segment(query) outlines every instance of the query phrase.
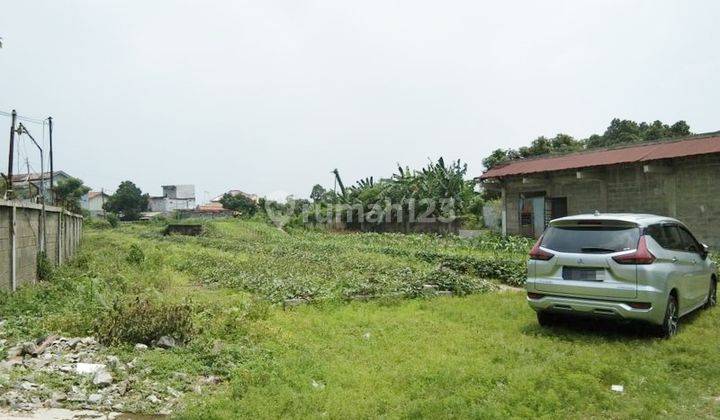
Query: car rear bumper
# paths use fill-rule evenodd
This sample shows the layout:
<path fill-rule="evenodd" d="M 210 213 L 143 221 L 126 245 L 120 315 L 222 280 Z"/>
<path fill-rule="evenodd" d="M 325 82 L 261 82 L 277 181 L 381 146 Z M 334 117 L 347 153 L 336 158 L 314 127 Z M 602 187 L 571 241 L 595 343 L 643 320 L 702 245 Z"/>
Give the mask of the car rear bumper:
<path fill-rule="evenodd" d="M 587 316 L 601 318 L 616 318 L 621 319 L 643 321 L 658 325 L 662 324 L 664 317 L 666 303 L 662 302 L 651 302 L 651 309 L 636 309 L 630 306 L 628 302 L 613 301 L 550 295 L 543 295 L 537 299 L 526 298 L 531 308 L 538 312 L 542 311 L 547 312 L 580 316 Z"/>

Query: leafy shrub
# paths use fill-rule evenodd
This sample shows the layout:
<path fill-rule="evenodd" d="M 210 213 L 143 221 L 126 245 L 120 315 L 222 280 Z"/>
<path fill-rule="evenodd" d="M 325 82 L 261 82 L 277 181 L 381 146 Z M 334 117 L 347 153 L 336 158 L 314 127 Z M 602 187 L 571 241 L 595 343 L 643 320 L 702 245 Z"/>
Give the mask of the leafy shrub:
<path fill-rule="evenodd" d="M 109 229 L 113 226 L 105 219 L 89 216 L 84 218 L 84 227 L 91 228 L 100 230 Z"/>
<path fill-rule="evenodd" d="M 109 223 L 110 227 L 115 228 L 117 227 L 119 223 L 119 219 L 117 215 L 114 213 L 107 213 L 105 217 L 106 221 Z"/>
<path fill-rule="evenodd" d="M 40 280 L 48 280 L 51 276 L 53 272 L 53 266 L 47 257 L 46 252 L 39 252 L 37 255 L 37 278 Z"/>
<path fill-rule="evenodd" d="M 468 240 L 473 247 L 485 250 L 523 254 L 528 253 L 534 244 L 535 240 L 531 238 L 520 236 L 508 235 L 504 236 L 496 233 L 489 233 Z"/>
<path fill-rule="evenodd" d="M 429 262 L 438 262 L 441 267 L 449 268 L 457 272 L 471 275 L 486 279 L 496 279 L 513 286 L 523 286 L 525 283 L 527 270 L 525 260 L 494 258 L 486 258 L 469 256 L 447 255 L 426 251 L 418 252 L 418 257 Z"/>
<path fill-rule="evenodd" d="M 455 294 L 460 295 L 467 295 L 473 293 L 485 292 L 493 289 L 494 285 L 488 281 L 463 274 L 449 268 L 441 265 L 428 273 L 425 277 L 425 283 L 435 285 L 441 290 L 451 291 Z"/>
<path fill-rule="evenodd" d="M 100 342 L 107 345 L 123 343 L 133 344 L 138 343 L 150 344 L 162 336 L 171 336 L 182 343 L 187 342 L 194 332 L 192 316 L 193 312 L 192 307 L 189 301 L 178 303 L 167 303 L 149 300 L 147 297 L 138 297 L 127 299 L 117 298 L 109 309 L 99 316 L 94 326 L 94 331 Z"/>
<path fill-rule="evenodd" d="M 125 260 L 129 263 L 137 265 L 141 264 L 145 260 L 145 256 L 143 250 L 136 244 L 132 244 L 129 252 Z"/>

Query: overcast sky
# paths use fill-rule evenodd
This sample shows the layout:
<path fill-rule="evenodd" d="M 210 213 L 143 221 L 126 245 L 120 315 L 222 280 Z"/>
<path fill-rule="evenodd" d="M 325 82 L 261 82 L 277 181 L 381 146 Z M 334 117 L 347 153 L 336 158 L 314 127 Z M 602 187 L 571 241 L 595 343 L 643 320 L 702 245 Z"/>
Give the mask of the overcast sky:
<path fill-rule="evenodd" d="M 84 180 L 90 187 L 114 190 L 121 180 L 130 179 L 152 195 L 161 193 L 160 184 L 194 183 L 199 200 L 232 188 L 260 194 L 307 196 L 315 182 L 332 188 L 331 170 L 337 167 L 348 185 L 365 176 L 389 176 L 398 163 L 418 167 L 440 156 L 469 163 L 469 177 L 482 173 L 481 159 L 494 149 L 525 145 L 538 136 L 563 132 L 579 137 L 602 132 L 613 117 L 641 120 L 688 121 L 693 132 L 720 131 L 720 1 L 491 1 L 229 1 L 4 1 L 0 13 L 0 112 L 15 109 L 24 116 L 55 119 L 55 167 Z M 7 170 L 7 117 L 0 117 L 0 166 Z M 42 125 L 27 124 L 37 137 L 42 139 Z M 39 170 L 39 161 L 26 145 L 33 167 Z"/>

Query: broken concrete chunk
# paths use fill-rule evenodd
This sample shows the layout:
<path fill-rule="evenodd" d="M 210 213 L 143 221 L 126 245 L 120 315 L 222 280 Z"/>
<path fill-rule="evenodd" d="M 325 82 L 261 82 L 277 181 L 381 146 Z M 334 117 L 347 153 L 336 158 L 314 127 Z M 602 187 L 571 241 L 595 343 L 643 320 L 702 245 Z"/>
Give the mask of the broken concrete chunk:
<path fill-rule="evenodd" d="M 143 351 L 148 349 L 148 346 L 144 344 L 140 343 L 138 343 L 134 346 L 134 350 L 137 351 Z"/>
<path fill-rule="evenodd" d="M 177 346 L 176 345 L 174 338 L 170 336 L 161 336 L 157 341 L 155 345 L 160 348 L 167 349 L 173 348 Z"/>
<path fill-rule="evenodd" d="M 102 395 L 97 393 L 92 393 L 94 394 L 90 394 L 87 400 L 88 403 L 93 404 L 99 404 L 102 400 Z"/>
<path fill-rule="evenodd" d="M 113 383 L 113 378 L 111 374 L 107 371 L 102 369 L 95 373 L 93 380 L 93 384 L 99 387 L 104 387 L 108 386 Z"/>
<path fill-rule="evenodd" d="M 21 355 L 32 355 L 37 351 L 37 347 L 35 343 L 33 342 L 25 342 L 21 344 L 20 356 Z"/>
<path fill-rule="evenodd" d="M 95 375 L 99 370 L 104 370 L 106 366 L 104 364 L 86 363 L 77 363 L 76 368 L 76 372 L 79 374 L 90 374 Z"/>
<path fill-rule="evenodd" d="M 51 398 L 52 401 L 62 402 L 67 400 L 67 395 L 66 393 L 57 391 L 52 393 Z"/>

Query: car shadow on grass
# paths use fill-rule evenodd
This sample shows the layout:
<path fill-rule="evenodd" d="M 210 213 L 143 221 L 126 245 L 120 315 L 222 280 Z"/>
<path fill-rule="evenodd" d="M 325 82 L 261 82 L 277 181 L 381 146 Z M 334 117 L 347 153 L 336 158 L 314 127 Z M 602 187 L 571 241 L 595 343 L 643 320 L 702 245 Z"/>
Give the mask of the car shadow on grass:
<path fill-rule="evenodd" d="M 542 327 L 536 322 L 526 324 L 522 329 L 523 334 L 535 336 L 555 337 L 571 341 L 582 339 L 600 338 L 604 341 L 651 340 L 660 339 L 656 326 L 646 323 L 625 321 L 608 318 L 600 318 L 559 316 L 552 326 Z M 697 310 L 681 318 L 679 334 L 683 334 L 683 330 L 703 314 L 704 310 Z"/>

